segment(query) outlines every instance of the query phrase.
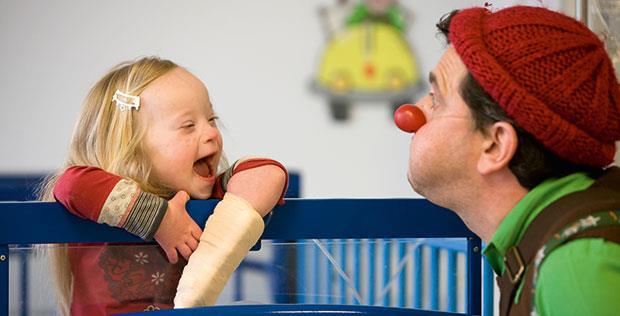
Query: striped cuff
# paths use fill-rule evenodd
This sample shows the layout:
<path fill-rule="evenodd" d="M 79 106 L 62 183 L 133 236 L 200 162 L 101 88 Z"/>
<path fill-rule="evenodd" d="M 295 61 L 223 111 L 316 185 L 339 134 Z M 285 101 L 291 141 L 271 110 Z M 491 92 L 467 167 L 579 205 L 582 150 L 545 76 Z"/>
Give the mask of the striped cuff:
<path fill-rule="evenodd" d="M 159 227 L 168 207 L 168 201 L 156 195 L 146 192 L 141 191 L 138 196 L 127 219 L 122 227 L 131 233 L 136 235 L 145 240 L 151 240 Z"/>

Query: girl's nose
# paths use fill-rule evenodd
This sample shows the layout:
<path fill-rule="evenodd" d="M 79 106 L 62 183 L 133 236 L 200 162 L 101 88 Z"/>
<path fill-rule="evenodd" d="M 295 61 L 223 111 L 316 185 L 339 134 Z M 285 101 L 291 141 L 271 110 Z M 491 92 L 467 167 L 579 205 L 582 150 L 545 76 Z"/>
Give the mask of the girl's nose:
<path fill-rule="evenodd" d="M 202 135 L 201 134 L 202 143 L 208 143 L 217 139 L 219 132 L 219 131 L 216 127 L 209 124 L 207 124 L 207 125 L 204 129 Z"/>
<path fill-rule="evenodd" d="M 424 114 L 422 110 L 418 107 L 414 105 L 410 104 L 403 104 L 395 111 L 394 116 L 394 121 L 397 126 L 402 130 L 408 133 L 414 133 L 427 122 Z"/>

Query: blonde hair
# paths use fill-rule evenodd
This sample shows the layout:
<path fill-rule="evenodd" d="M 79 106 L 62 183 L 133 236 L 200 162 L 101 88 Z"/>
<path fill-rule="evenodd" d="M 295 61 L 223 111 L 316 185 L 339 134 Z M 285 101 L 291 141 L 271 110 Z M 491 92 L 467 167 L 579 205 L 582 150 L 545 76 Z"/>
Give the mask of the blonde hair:
<path fill-rule="evenodd" d="M 39 193 L 39 200 L 54 201 L 53 189 L 59 176 L 67 167 L 79 165 L 94 166 L 136 182 L 142 190 L 170 198 L 173 191 L 154 180 L 151 173 L 151 163 L 144 147 L 143 139 L 146 131 L 146 122 L 139 121 L 135 110 L 120 110 L 111 99 L 117 89 L 127 94 L 138 95 L 153 81 L 179 66 L 171 61 L 154 57 L 146 57 L 134 61 L 124 62 L 113 68 L 93 86 L 83 102 L 80 115 L 73 132 L 66 162 L 63 168 L 44 182 Z M 51 248 L 49 252 L 52 263 L 51 268 L 61 311 L 64 315 L 69 313 L 72 291 L 72 277 L 68 259 L 67 244 Z"/>

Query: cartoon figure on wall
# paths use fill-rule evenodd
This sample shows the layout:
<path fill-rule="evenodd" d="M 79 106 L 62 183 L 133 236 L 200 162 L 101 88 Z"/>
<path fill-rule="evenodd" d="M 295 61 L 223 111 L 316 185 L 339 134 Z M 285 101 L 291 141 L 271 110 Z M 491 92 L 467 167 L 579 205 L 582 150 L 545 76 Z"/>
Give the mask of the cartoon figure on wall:
<path fill-rule="evenodd" d="M 321 57 L 319 66 L 313 82 L 313 89 L 327 97 L 332 118 L 338 121 L 345 121 L 349 118 L 352 104 L 356 102 L 371 101 L 386 101 L 390 106 L 390 115 L 400 104 L 410 102 L 416 92 L 420 90 L 420 78 L 415 59 L 406 37 L 407 22 L 410 15 L 408 10 L 394 0 L 364 0 L 352 6 L 347 0 L 339 0 L 335 6 L 321 9 L 320 14 L 327 37 L 327 43 Z"/>

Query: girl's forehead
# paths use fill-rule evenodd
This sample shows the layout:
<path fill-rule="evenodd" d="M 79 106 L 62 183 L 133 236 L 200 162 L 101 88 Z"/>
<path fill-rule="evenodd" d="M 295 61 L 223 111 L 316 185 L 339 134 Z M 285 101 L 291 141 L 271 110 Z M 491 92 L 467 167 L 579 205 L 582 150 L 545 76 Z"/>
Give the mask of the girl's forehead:
<path fill-rule="evenodd" d="M 188 108 L 201 108 L 206 106 L 210 111 L 211 105 L 207 88 L 199 79 L 187 71 L 181 68 L 177 68 L 165 74 L 148 85 L 144 91 L 140 94 L 141 100 L 147 111 L 163 111 L 167 112 L 172 111 L 185 110 Z"/>
<path fill-rule="evenodd" d="M 197 94 L 204 94 L 204 96 L 208 97 L 208 92 L 206 86 L 195 76 L 183 68 L 175 68 L 152 82 L 148 85 L 141 95 L 150 94 L 168 94 L 176 92 L 180 94 L 182 93 Z"/>

